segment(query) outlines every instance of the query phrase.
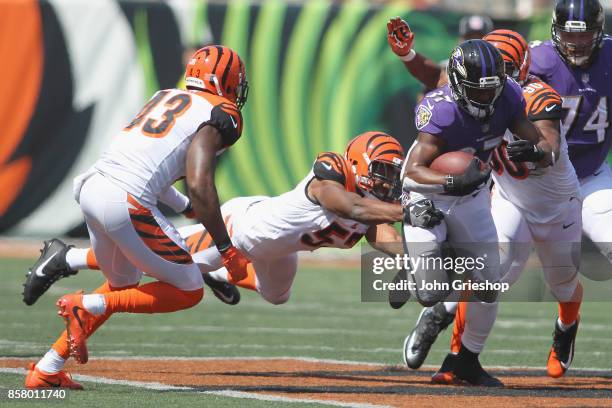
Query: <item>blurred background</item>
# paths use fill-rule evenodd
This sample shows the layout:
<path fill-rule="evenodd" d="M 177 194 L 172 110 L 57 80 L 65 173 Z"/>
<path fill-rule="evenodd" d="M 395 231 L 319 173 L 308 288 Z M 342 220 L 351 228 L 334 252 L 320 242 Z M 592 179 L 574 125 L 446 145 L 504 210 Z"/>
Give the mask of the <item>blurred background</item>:
<path fill-rule="evenodd" d="M 81 214 L 72 196 L 72 178 L 92 165 L 112 136 L 135 116 L 143 104 L 157 89 L 181 86 L 184 60 L 201 45 L 220 43 L 236 49 L 245 61 L 251 89 L 248 102 L 244 110 L 245 129 L 242 140 L 223 157 L 218 173 L 218 186 L 223 199 L 247 195 L 274 195 L 289 190 L 306 174 L 318 152 L 329 150 L 343 152 L 346 141 L 365 130 L 383 130 L 397 137 L 406 147 L 414 140 L 413 107 L 421 88 L 386 45 L 386 20 L 398 15 L 406 19 L 416 35 L 415 49 L 435 60 L 444 60 L 459 37 L 460 20 L 471 12 L 491 16 L 495 27 L 515 29 L 532 41 L 550 38 L 551 1 L 537 0 L 490 1 L 472 0 L 465 2 L 447 0 L 379 1 L 228 1 L 178 0 L 156 1 L 108 0 L 0 0 L 0 121 L 3 125 L 0 141 L 0 233 L 11 236 L 48 237 L 54 235 L 85 236 Z"/>

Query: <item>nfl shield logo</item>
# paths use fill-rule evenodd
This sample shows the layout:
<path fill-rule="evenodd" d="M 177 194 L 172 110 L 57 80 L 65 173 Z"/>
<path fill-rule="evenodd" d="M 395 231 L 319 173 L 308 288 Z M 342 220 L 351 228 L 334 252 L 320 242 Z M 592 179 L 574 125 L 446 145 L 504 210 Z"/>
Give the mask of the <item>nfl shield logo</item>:
<path fill-rule="evenodd" d="M 583 73 L 581 78 L 583 83 L 586 84 L 588 83 L 590 78 L 589 73 Z"/>

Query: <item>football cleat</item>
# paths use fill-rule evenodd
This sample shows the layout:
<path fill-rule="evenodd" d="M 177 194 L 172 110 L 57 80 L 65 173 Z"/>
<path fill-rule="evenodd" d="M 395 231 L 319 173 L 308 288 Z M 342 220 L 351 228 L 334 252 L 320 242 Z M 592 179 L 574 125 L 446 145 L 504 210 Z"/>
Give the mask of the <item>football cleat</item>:
<path fill-rule="evenodd" d="M 558 324 L 558 320 L 555 324 L 555 328 L 553 334 L 553 344 L 549 353 L 547 365 L 547 372 L 550 377 L 557 378 L 563 376 L 570 366 L 574 356 L 575 338 L 576 338 L 579 320 L 576 320 L 575 324 L 566 331 L 562 331 Z"/>
<path fill-rule="evenodd" d="M 64 296 L 58 300 L 56 304 L 59 310 L 57 314 L 64 318 L 66 324 L 67 338 L 70 354 L 78 364 L 85 364 L 88 360 L 88 352 L 86 342 L 88 336 L 91 330 L 91 321 L 93 317 L 83 306 L 82 301 L 84 292 L 80 291 L 75 293 Z"/>
<path fill-rule="evenodd" d="M 83 386 L 73 380 L 69 374 L 63 371 L 52 374 L 46 373 L 38 369 L 34 363 L 30 363 L 25 380 L 25 387 L 29 389 L 54 388 L 65 388 L 77 390 L 83 390 Z"/>
<path fill-rule="evenodd" d="M 232 284 L 225 282 L 218 281 L 213 278 L 207 273 L 203 273 L 203 279 L 206 284 L 212 291 L 215 296 L 224 303 L 230 305 L 235 305 L 239 303 L 240 299 L 240 293 L 236 286 Z"/>
<path fill-rule="evenodd" d="M 453 322 L 455 315 L 447 312 L 443 303 L 439 303 L 431 307 L 424 308 L 421 313 L 412 332 L 407 336 L 404 342 L 404 360 L 408 367 L 414 369 L 418 369 L 424 362 L 432 345 L 441 331 L 447 328 L 450 323 Z"/>
<path fill-rule="evenodd" d="M 67 251 L 73 246 L 67 245 L 60 240 L 55 238 L 45 242 L 39 258 L 26 275 L 26 281 L 24 285 L 23 300 L 27 305 L 33 305 L 41 295 L 45 293 L 54 282 L 64 277 L 76 274 L 78 271 L 71 270 L 65 259 Z"/>
<path fill-rule="evenodd" d="M 503 383 L 498 379 L 492 376 L 483 369 L 479 361 L 479 354 L 471 352 L 462 344 L 459 352 L 454 360 L 453 374 L 454 374 L 456 380 L 465 382 L 471 385 L 486 387 L 504 387 Z"/>
<path fill-rule="evenodd" d="M 448 385 L 455 384 L 457 380 L 453 372 L 455 361 L 457 355 L 455 354 L 449 353 L 445 358 L 440 368 L 432 377 L 431 382 L 435 384 L 441 384 Z"/>

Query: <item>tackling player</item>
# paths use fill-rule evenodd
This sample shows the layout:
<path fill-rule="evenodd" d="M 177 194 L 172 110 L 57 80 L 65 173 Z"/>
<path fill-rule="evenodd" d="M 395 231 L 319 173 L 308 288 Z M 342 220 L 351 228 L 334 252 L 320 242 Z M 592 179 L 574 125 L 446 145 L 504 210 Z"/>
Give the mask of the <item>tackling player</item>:
<path fill-rule="evenodd" d="M 495 184 L 492 201 L 492 211 L 500 242 L 506 243 L 502 261 L 504 275 L 502 281 L 512 284 L 517 281 L 523 271 L 533 242 L 537 243 L 536 248 L 542 264 L 545 279 L 559 302 L 559 317 L 554 327 L 574 328 L 564 331 L 562 335 L 555 334 L 547 366 L 548 375 L 555 378 L 563 375 L 571 363 L 582 291 L 578 278 L 578 264 L 581 236 L 581 205 L 578 181 L 568 156 L 566 140 L 559 133 L 559 120 L 562 114 L 560 97 L 552 88 L 535 77 L 528 75 L 530 60 L 527 44 L 521 35 L 509 30 L 495 30 L 483 38 L 500 50 L 506 64 L 506 71 L 522 85 L 524 96 L 527 102 L 526 111 L 528 118 L 554 143 L 557 139 L 560 147 L 558 159 L 552 168 L 534 170 L 520 163 L 513 163 L 507 152 L 507 142 L 513 140 L 512 134 L 506 134 L 506 141 L 494 154 L 492 160 Z M 411 368 L 419 368 L 437 336 L 452 320 L 457 309 L 457 302 L 446 302 L 423 310 L 413 330 L 406 339 L 404 346 L 404 359 Z M 451 347 L 453 354 L 458 352 L 459 340 L 464 322 L 462 304 L 455 327 Z M 434 382 L 450 382 L 453 375 L 445 374 L 452 363 L 452 354 L 445 361 L 442 371 L 433 377 Z M 418 73 L 424 70 L 420 67 L 411 67 Z M 442 81 L 446 80 L 444 73 L 439 72 Z"/>
<path fill-rule="evenodd" d="M 223 46 L 208 46 L 197 51 L 187 65 L 185 74 L 187 90 L 171 89 L 158 91 L 128 126 L 123 129 L 89 171 L 75 179 L 74 192 L 85 217 L 95 257 L 107 281 L 92 294 L 76 293 L 64 296 L 57 302 L 59 313 L 66 320 L 66 330 L 37 364 L 31 364 L 25 382 L 28 388 L 55 386 L 71 388 L 83 388 L 62 371 L 66 359 L 71 355 L 79 364 L 88 362 L 86 339 L 114 313 L 165 313 L 193 307 L 203 298 L 203 282 L 199 268 L 193 261 L 181 236 L 157 208 L 158 201 L 177 204 L 183 198 L 171 185 L 185 176 L 196 219 L 205 225 L 228 272 L 237 279 L 247 276 L 246 266 L 248 261 L 232 243 L 222 218 L 214 181 L 216 157 L 240 138 L 242 127 L 240 109 L 246 101 L 248 88 L 244 65 L 236 52 Z M 45 282 L 45 268 L 56 254 L 43 250 L 44 257 L 29 274 L 26 289 L 39 286 L 35 282 Z M 138 286 L 143 272 L 158 281 Z"/>
<path fill-rule="evenodd" d="M 225 267 L 209 233 L 201 223 L 180 228 L 178 232 L 185 241 L 192 258 L 204 274 L 225 286 L 217 286 L 218 295 L 222 300 L 231 298 L 234 284 L 259 292 L 264 299 L 274 304 L 281 304 L 288 300 L 292 283 L 297 269 L 297 251 L 311 251 L 321 247 L 351 248 L 364 236 L 375 249 L 395 255 L 400 238 L 396 230 L 389 224 L 402 220 L 404 211 L 399 203 L 399 176 L 404 153 L 402 147 L 392 136 L 379 132 L 368 132 L 358 136 L 349 143 L 344 156 L 329 152 L 319 154 L 310 172 L 293 190 L 276 197 L 243 197 L 230 200 L 221 207 L 222 215 L 234 243 L 249 259 L 246 276 L 238 279 Z M 53 275 L 69 270 L 74 271 L 83 268 L 100 269 L 92 250 L 66 247 L 61 254 L 46 259 L 53 260 L 45 266 L 47 274 Z M 36 292 L 36 300 L 48 287 L 53 282 Z M 428 218 L 428 222 L 437 222 Z"/>
<path fill-rule="evenodd" d="M 488 179 L 488 173 L 480 169 L 476 158 L 463 175 L 454 176 L 441 174 L 427 167 L 435 158 L 446 151 L 467 150 L 486 162 L 500 145 L 507 129 L 523 140 L 509 142 L 507 149 L 513 161 L 537 163 L 538 168 L 547 168 L 558 156 L 558 145 L 550 135 L 541 133 L 527 118 L 523 109 L 525 102 L 519 85 L 512 79 L 506 78 L 502 56 L 494 46 L 482 40 L 471 40 L 454 49 L 447 68 L 450 83 L 426 95 L 416 110 L 416 126 L 420 131 L 417 141 L 410 151 L 406 165 L 404 189 L 411 191 L 411 202 L 421 200 L 424 196 L 433 200 L 436 206 L 445 213 L 445 223 L 432 229 L 405 226 L 408 248 L 411 256 L 439 256 L 439 244 L 447 239 L 456 248 L 469 243 L 478 243 L 485 254 L 487 266 L 475 279 L 495 282 L 501 278 L 497 249 L 497 234 L 490 207 L 490 197 L 481 185 Z M 453 372 L 458 378 L 473 384 L 496 386 L 503 385 L 483 370 L 478 361 L 478 356 L 493 325 L 497 308 L 494 293 L 479 296 L 487 302 L 472 302 L 467 305 L 467 320 Z M 389 42 L 394 49 L 411 49 L 412 35 L 405 23 L 397 32 L 389 32 Z M 417 281 L 445 281 L 449 279 L 446 270 L 416 268 L 414 275 Z M 440 292 L 415 291 L 416 298 L 424 305 L 430 306 L 445 298 L 449 294 Z M 473 245 L 466 249 L 474 251 Z"/>

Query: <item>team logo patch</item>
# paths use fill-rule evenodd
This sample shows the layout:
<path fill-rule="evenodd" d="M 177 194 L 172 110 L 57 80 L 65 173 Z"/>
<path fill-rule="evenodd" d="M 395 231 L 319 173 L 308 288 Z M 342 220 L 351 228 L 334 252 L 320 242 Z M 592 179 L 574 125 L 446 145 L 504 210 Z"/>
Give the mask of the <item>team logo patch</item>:
<path fill-rule="evenodd" d="M 464 65 L 464 57 L 462 49 L 458 46 L 453 52 L 451 56 L 451 60 L 453 65 L 457 70 L 460 75 L 465 78 L 467 77 L 467 73 L 466 69 Z"/>
<path fill-rule="evenodd" d="M 425 127 L 429 123 L 432 116 L 432 113 L 430 109 L 424 105 L 419 105 L 419 106 L 416 113 L 416 126 L 418 130 L 420 130 Z"/>

